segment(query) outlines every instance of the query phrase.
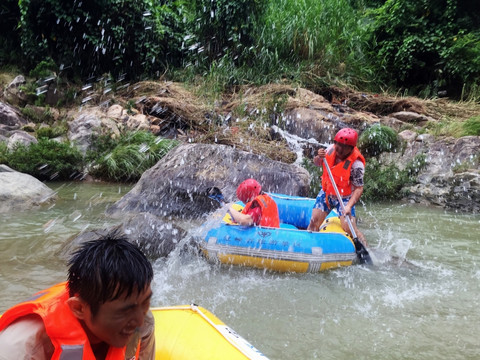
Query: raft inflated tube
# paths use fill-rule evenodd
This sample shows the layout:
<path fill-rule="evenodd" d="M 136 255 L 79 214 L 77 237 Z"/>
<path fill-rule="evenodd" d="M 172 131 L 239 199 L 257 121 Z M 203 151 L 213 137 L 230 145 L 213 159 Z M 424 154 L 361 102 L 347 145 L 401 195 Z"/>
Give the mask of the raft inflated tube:
<path fill-rule="evenodd" d="M 168 307 L 159 307 L 150 309 L 154 317 L 155 323 L 155 360 L 269 360 L 268 358 L 209 311 L 193 304 Z"/>
<path fill-rule="evenodd" d="M 209 311 L 195 305 L 181 305 L 183 306 L 164 307 L 151 309 L 155 319 L 155 331 L 156 353 L 155 360 L 221 360 L 225 359 L 232 360 L 268 360 L 268 358 Z"/>
<path fill-rule="evenodd" d="M 230 211 L 228 211 L 223 218 L 223 222 L 224 222 L 231 225 L 236 224 L 233 219 L 230 213 Z M 244 207 L 243 203 L 234 203 L 233 205 L 232 203 L 232 208 L 240 212 L 242 211 Z"/>

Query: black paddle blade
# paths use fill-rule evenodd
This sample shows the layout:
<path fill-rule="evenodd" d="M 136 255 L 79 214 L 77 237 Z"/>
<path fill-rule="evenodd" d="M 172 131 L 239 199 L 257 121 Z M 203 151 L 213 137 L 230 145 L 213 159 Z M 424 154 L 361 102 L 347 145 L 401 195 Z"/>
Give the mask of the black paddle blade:
<path fill-rule="evenodd" d="M 360 264 L 374 265 L 373 264 L 373 262 L 365 246 L 357 239 L 359 238 L 355 238 L 353 239 L 357 256 L 358 259 Z"/>
<path fill-rule="evenodd" d="M 218 187 L 210 187 L 206 189 L 206 192 L 207 196 L 213 200 L 217 201 L 220 205 L 222 205 L 226 202 L 225 201 L 224 197 L 221 191 Z"/>

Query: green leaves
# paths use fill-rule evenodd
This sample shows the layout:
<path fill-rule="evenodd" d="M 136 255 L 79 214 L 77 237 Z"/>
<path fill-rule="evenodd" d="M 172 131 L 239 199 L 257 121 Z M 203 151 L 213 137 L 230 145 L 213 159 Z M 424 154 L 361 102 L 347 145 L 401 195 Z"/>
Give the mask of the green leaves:
<path fill-rule="evenodd" d="M 50 131 L 38 131 L 38 143 L 33 143 L 29 146 L 18 145 L 12 150 L 8 150 L 5 143 L 0 143 L 0 163 L 4 163 L 17 171 L 29 174 L 41 180 L 69 180 L 83 175 L 86 163 L 90 174 L 101 179 L 111 181 L 137 181 L 143 173 L 152 166 L 177 144 L 176 140 L 163 139 L 145 131 L 129 132 L 121 135 L 117 140 L 108 135 L 100 136 L 94 143 L 94 149 L 89 151 L 85 158 L 75 145 L 68 143 L 62 143 L 46 138 L 54 135 L 58 129 L 49 129 Z"/>
<path fill-rule="evenodd" d="M 399 144 L 397 133 L 389 127 L 381 125 L 373 125 L 362 132 L 359 139 L 358 146 L 362 153 L 368 156 L 376 156 L 384 152 L 392 152 L 396 150 Z"/>
<path fill-rule="evenodd" d="M 364 183 L 364 190 L 363 197 L 367 200 L 373 201 L 398 200 L 407 194 L 402 189 L 406 186 L 413 184 L 419 172 L 425 165 L 425 155 L 421 154 L 416 156 L 412 161 L 408 163 L 405 169 L 401 170 L 394 164 L 386 166 L 382 166 L 380 162 L 375 158 L 369 159 L 366 164 Z"/>
<path fill-rule="evenodd" d="M 38 143 L 33 143 L 29 146 L 19 145 L 12 150 L 4 153 L 6 164 L 17 171 L 29 174 L 41 180 L 70 180 L 82 173 L 83 157 L 79 150 L 68 143 L 60 143 L 56 141 L 45 138 L 39 138 Z"/>
<path fill-rule="evenodd" d="M 385 67 L 386 72 L 383 81 L 389 85 L 411 89 L 410 93 L 416 95 L 422 93 L 427 96 L 436 96 L 438 90 L 447 89 L 450 96 L 455 95 L 459 96 L 465 83 L 475 83 L 480 73 L 480 68 L 478 62 L 480 58 L 480 34 L 474 8 L 466 2 L 459 2 L 451 0 L 387 0 L 383 6 L 369 13 L 371 18 L 370 29 L 370 43 L 372 47 L 372 57 L 377 65 Z M 425 88 L 431 88 L 431 94 L 425 94 Z"/>
<path fill-rule="evenodd" d="M 463 136 L 480 136 L 480 116 L 476 116 L 468 119 L 462 124 L 463 130 Z"/>
<path fill-rule="evenodd" d="M 96 177 L 112 181 L 135 181 L 139 179 L 143 172 L 150 168 L 170 150 L 177 145 L 177 141 L 156 137 L 151 133 L 142 131 L 124 133 L 116 140 L 109 135 L 105 135 L 98 138 L 94 144 L 94 150 L 90 150 L 87 156 L 87 160 L 90 174 Z"/>
<path fill-rule="evenodd" d="M 89 76 L 110 73 L 114 76 L 121 74 L 131 78 L 137 78 L 146 74 L 153 74 L 157 71 L 163 69 L 164 60 L 169 52 L 177 53 L 174 49 L 180 48 L 180 42 L 169 36 L 168 26 L 162 21 L 172 15 L 170 11 L 165 17 L 160 9 L 164 8 L 151 1 L 135 0 L 116 0 L 67 2 L 60 0 L 20 0 L 19 5 L 21 15 L 19 24 L 21 30 L 22 50 L 26 55 L 25 64 L 29 69 L 46 58 L 52 58 L 59 67 L 69 68 L 73 75 L 79 75 L 84 78 Z"/>

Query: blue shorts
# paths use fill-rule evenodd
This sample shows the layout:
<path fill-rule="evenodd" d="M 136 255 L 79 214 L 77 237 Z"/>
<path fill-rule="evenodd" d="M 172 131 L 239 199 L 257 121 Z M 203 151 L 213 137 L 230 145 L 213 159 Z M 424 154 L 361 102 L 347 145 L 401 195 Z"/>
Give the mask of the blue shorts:
<path fill-rule="evenodd" d="M 317 195 L 315 203 L 313 208 L 315 209 L 319 209 L 323 211 L 328 213 L 331 209 L 335 208 L 339 214 L 342 214 L 340 204 L 336 196 L 331 196 L 333 195 L 328 196 L 328 202 L 330 206 L 330 207 L 327 205 L 325 192 L 321 189 L 318 195 Z M 344 205 L 346 205 L 350 199 L 350 196 L 342 198 Z M 355 206 L 353 206 L 351 210 L 351 214 L 354 218 L 355 216 Z"/>

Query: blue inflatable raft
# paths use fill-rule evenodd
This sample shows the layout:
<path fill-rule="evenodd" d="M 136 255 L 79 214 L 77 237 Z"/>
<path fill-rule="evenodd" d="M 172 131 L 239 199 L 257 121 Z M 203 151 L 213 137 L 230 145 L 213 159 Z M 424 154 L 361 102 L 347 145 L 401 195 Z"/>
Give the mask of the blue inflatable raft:
<path fill-rule="evenodd" d="M 356 258 L 355 246 L 351 237 L 342 229 L 338 215 L 333 210 L 322 225 L 319 232 L 312 232 L 305 230 L 308 226 L 315 199 L 269 193 L 277 204 L 281 223 L 280 228 L 260 227 L 255 226 L 249 227 L 231 224 L 231 217 L 227 215 L 215 226 L 209 229 L 200 246 L 202 251 L 209 261 L 268 269 L 283 272 L 317 272 L 336 267 L 352 265 Z M 243 207 L 243 203 L 236 203 L 239 208 Z"/>

